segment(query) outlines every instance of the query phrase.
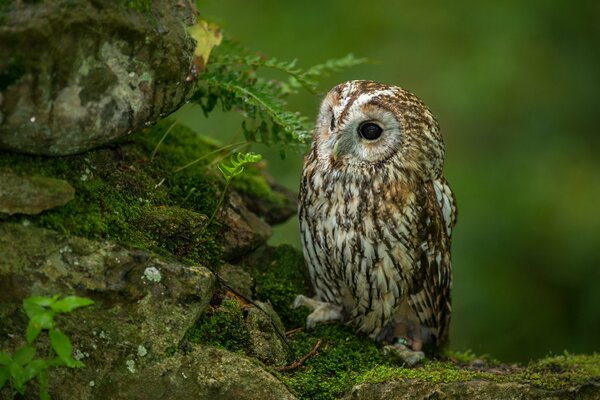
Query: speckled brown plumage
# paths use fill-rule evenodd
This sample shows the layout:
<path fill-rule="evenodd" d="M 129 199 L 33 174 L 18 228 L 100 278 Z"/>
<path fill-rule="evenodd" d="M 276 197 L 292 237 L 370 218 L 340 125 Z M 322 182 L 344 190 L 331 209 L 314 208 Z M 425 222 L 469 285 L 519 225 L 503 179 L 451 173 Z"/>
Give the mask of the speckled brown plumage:
<path fill-rule="evenodd" d="M 375 339 L 392 343 L 400 336 L 411 351 L 420 351 L 421 344 L 429 342 L 439 346 L 447 342 L 451 307 L 450 302 L 451 275 L 450 238 L 457 214 L 453 195 L 442 174 L 444 147 L 437 123 L 430 111 L 416 96 L 400 88 L 369 81 L 351 81 L 334 87 L 322 102 L 311 150 L 305 161 L 300 191 L 299 216 L 304 253 L 316 295 L 312 300 L 300 295 L 295 304 L 308 306 L 314 310 L 306 322 L 310 328 L 316 322 L 334 319 L 343 320 Z"/>

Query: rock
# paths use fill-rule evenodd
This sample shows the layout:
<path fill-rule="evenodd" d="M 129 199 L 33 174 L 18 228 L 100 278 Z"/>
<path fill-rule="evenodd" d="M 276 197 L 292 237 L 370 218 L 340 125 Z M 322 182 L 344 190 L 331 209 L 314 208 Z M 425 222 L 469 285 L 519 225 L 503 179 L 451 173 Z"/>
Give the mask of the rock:
<path fill-rule="evenodd" d="M 347 400 L 377 400 L 381 399 L 394 400 L 445 399 L 470 399 L 489 400 L 512 399 L 551 400 L 574 399 L 590 400 L 600 398 L 600 382 L 591 382 L 585 385 L 555 390 L 549 390 L 518 382 L 510 382 L 502 383 L 477 380 L 464 382 L 439 383 L 406 381 L 396 381 L 372 384 L 361 384 L 354 387 L 348 395 L 342 399 Z"/>
<path fill-rule="evenodd" d="M 271 235 L 272 231 L 271 227 L 260 219 L 253 213 L 248 210 L 244 204 L 240 195 L 234 192 L 230 192 L 227 197 L 227 205 L 222 211 L 218 213 L 219 219 L 223 224 L 222 235 L 221 240 L 223 244 L 223 258 L 226 260 L 232 260 L 257 248 L 264 244 Z"/>
<path fill-rule="evenodd" d="M 254 285 L 254 280 L 250 274 L 241 267 L 226 263 L 219 267 L 218 273 L 220 278 L 230 287 L 247 298 L 252 298 L 253 294 L 252 289 Z"/>
<path fill-rule="evenodd" d="M 282 337 L 285 335 L 285 329 L 279 317 L 270 304 L 257 301 L 256 304 L 260 309 L 256 307 L 250 307 L 245 319 L 245 323 L 249 333 L 251 342 L 250 355 L 269 365 L 283 366 L 287 363 L 288 355 L 288 349 Z"/>
<path fill-rule="evenodd" d="M 292 191 L 277 183 L 266 171 L 261 169 L 260 174 L 254 175 L 248 174 L 244 177 L 236 182 L 235 187 L 240 193 L 248 209 L 272 225 L 282 223 L 297 214 L 297 193 Z"/>
<path fill-rule="evenodd" d="M 0 227 L 0 315 L 3 323 L 0 327 L 0 348 L 7 350 L 16 348 L 23 343 L 26 321 L 20 306 L 22 299 L 32 295 L 76 294 L 92 298 L 96 304 L 67 315 L 61 315 L 57 323 L 72 340 L 75 352 L 81 355 L 87 368 L 76 370 L 64 368 L 52 369 L 49 375 L 51 393 L 54 398 L 90 399 L 97 398 L 89 384 L 92 380 L 95 387 L 112 387 L 122 374 L 143 369 L 147 365 L 154 365 L 175 351 L 185 334 L 208 304 L 214 289 L 214 275 L 202 266 L 183 264 L 161 258 L 141 250 L 129 250 L 110 242 L 101 241 L 95 242 L 76 237 L 66 237 L 56 232 L 31 226 L 3 223 Z"/>
<path fill-rule="evenodd" d="M 157 206 L 143 211 L 141 216 L 135 223 L 144 230 L 158 242 L 171 244 L 169 250 L 171 250 L 175 256 L 182 257 L 186 256 L 195 248 L 199 246 L 204 239 L 199 233 L 205 230 L 208 217 L 203 214 L 197 213 L 193 211 L 178 207 L 170 206 Z"/>
<path fill-rule="evenodd" d="M 10 172 L 4 171 L 0 171 L 0 214 L 4 213 L 9 215 L 16 214 L 36 215 L 43 211 L 51 209 L 65 205 L 74 198 L 75 190 L 68 182 L 63 180 L 40 176 L 20 176 Z"/>
<path fill-rule="evenodd" d="M 121 378 L 113 382 L 106 381 L 89 392 L 94 398 L 127 399 L 186 399 L 211 400 L 215 399 L 248 400 L 260 399 L 265 400 L 291 400 L 295 398 L 282 383 L 250 359 L 228 351 L 208 346 L 198 346 L 184 356 L 179 354 L 148 366 L 130 374 L 122 373 Z M 65 399 L 79 399 L 69 394 Z"/>
<path fill-rule="evenodd" d="M 140 129 L 177 109 L 193 94 L 194 83 L 185 81 L 191 70 L 195 42 L 186 31 L 196 20 L 196 11 L 189 1 L 176 2 L 165 0 L 141 1 L 117 1 L 58 0 L 49 2 L 10 2 L 3 7 L 0 31 L 0 148 L 33 154 L 56 155 L 75 154 L 106 143 Z"/>

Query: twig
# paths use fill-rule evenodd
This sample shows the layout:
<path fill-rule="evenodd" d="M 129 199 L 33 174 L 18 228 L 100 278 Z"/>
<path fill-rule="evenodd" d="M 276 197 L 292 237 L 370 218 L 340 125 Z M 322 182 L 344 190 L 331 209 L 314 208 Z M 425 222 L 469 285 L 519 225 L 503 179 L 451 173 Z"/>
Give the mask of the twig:
<path fill-rule="evenodd" d="M 290 330 L 286 332 L 285 331 L 286 336 L 290 336 L 303 330 L 305 328 L 301 327 L 299 327 Z"/>
<path fill-rule="evenodd" d="M 319 338 L 316 343 L 312 350 L 304 356 L 298 360 L 289 365 L 277 368 L 276 369 L 277 371 L 282 372 L 289 371 L 297 368 L 302 365 L 305 361 L 314 355 L 318 350 L 321 344 L 322 340 Z"/>

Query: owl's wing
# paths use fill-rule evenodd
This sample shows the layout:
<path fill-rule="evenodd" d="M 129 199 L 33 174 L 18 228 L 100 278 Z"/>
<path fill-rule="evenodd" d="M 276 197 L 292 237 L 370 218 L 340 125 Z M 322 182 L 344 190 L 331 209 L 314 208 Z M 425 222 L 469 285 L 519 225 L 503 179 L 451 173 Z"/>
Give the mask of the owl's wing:
<path fill-rule="evenodd" d="M 457 213 L 456 203 L 454 195 L 448 184 L 448 183 L 444 177 L 440 177 L 439 179 L 433 181 L 433 187 L 438 204 L 443 216 L 448 236 L 451 238 L 452 230 L 456 223 Z"/>
<path fill-rule="evenodd" d="M 418 224 L 418 245 L 416 257 L 417 266 L 412 287 L 416 290 L 409 296 L 409 303 L 417 314 L 422 325 L 430 329 L 436 345 L 441 346 L 447 341 L 451 307 L 451 299 L 450 294 L 451 278 L 450 235 L 456 221 L 456 209 L 453 195 L 446 181 L 443 178 L 424 184 L 420 198 L 420 216 Z"/>

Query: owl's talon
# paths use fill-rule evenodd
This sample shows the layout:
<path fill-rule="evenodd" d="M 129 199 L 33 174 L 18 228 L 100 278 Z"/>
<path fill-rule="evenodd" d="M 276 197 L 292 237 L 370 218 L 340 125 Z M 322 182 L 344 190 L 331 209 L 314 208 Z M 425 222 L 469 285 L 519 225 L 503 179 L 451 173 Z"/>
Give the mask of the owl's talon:
<path fill-rule="evenodd" d="M 383 347 L 384 355 L 391 355 L 396 357 L 402 360 L 407 366 L 411 367 L 417 364 L 425 358 L 425 354 L 421 351 L 415 351 L 402 344 L 395 344 L 393 345 L 388 345 Z"/>
<path fill-rule="evenodd" d="M 341 306 L 309 298 L 303 295 L 298 295 L 294 301 L 293 305 L 294 309 L 303 306 L 309 308 L 312 312 L 307 316 L 306 325 L 307 330 L 311 329 L 319 322 L 338 320 L 342 320 L 343 318 Z"/>
<path fill-rule="evenodd" d="M 302 295 L 298 295 L 295 299 L 293 303 L 293 308 L 298 308 L 302 306 L 305 306 L 311 309 L 312 311 L 311 303 L 307 300 L 309 300 L 306 296 Z"/>

